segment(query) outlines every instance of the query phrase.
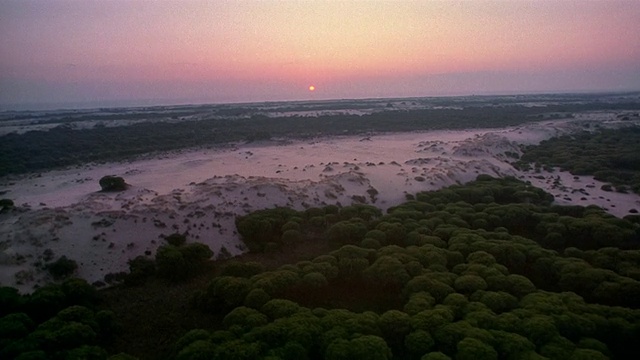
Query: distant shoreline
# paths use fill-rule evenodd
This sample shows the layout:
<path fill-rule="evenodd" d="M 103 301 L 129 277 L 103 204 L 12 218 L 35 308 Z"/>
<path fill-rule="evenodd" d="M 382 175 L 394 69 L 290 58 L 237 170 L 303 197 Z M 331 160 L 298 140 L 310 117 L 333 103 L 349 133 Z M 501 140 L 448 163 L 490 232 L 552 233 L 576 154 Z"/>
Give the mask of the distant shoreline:
<path fill-rule="evenodd" d="M 0 114 L 15 112 L 38 112 L 47 111 L 51 112 L 106 109 L 125 109 L 148 108 L 180 107 L 217 106 L 233 106 L 256 105 L 287 103 L 315 103 L 338 102 L 365 101 L 427 100 L 432 99 L 495 98 L 567 96 L 603 96 L 640 95 L 640 89 L 634 90 L 612 91 L 605 90 L 599 91 L 526 92 L 475 94 L 429 95 L 421 96 L 399 97 L 373 97 L 351 98 L 303 99 L 294 99 L 243 101 L 222 101 L 175 99 L 151 99 L 95 101 L 60 103 L 16 103 L 0 104 Z"/>
<path fill-rule="evenodd" d="M 639 110 L 640 97 L 556 95 L 552 96 L 476 97 L 412 99 L 324 102 L 296 102 L 255 105 L 140 108 L 117 110 L 99 110 L 51 113 L 0 114 L 0 177 L 14 173 L 28 173 L 98 162 L 109 162 L 130 159 L 146 154 L 202 147 L 215 147 L 225 144 L 288 138 L 301 139 L 328 136 L 351 135 L 487 128 L 500 128 L 556 119 L 572 118 L 577 113 L 604 111 Z"/>

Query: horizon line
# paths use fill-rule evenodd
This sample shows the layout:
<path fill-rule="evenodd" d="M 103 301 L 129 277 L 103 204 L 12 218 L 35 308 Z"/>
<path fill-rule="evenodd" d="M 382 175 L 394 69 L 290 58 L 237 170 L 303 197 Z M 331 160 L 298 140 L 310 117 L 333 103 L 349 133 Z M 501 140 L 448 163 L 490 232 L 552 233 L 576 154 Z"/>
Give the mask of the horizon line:
<path fill-rule="evenodd" d="M 561 95 L 618 95 L 640 93 L 640 88 L 625 90 L 578 90 L 556 91 L 507 92 L 483 93 L 478 94 L 474 93 L 439 95 L 409 96 L 369 97 L 306 99 L 272 100 L 242 101 L 232 101 L 220 102 L 203 100 L 171 99 L 98 100 L 94 101 L 68 102 L 52 102 L 18 103 L 0 104 L 0 113 L 22 112 L 65 111 L 116 109 L 135 108 L 156 108 L 171 106 L 195 106 L 248 105 L 278 103 L 325 102 L 382 100 L 445 98 L 487 97 L 526 96 Z"/>

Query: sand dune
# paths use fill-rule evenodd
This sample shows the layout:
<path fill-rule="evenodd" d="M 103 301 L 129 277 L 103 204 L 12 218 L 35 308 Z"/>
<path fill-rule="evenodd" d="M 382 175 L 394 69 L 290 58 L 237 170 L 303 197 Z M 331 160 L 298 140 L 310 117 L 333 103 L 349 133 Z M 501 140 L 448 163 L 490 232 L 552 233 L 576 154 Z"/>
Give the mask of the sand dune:
<path fill-rule="evenodd" d="M 633 208 L 640 209 L 640 197 L 633 194 L 604 193 L 600 189 L 601 184 L 588 177 L 575 177 L 566 173 L 522 173 L 511 167 L 507 153 L 520 153 L 519 144 L 532 144 L 553 136 L 581 129 L 585 122 L 602 122 L 612 119 L 605 114 L 595 115 L 589 114 L 575 119 L 533 124 L 509 129 L 448 131 L 325 138 L 303 141 L 283 140 L 259 144 L 240 144 L 227 148 L 184 151 L 132 162 L 98 165 L 2 179 L 2 187 L 18 206 L 15 212 L 0 215 L 0 284 L 20 287 L 25 292 L 50 280 L 41 265 L 48 259 L 64 255 L 79 262 L 78 275 L 91 282 L 103 280 L 105 275 L 127 270 L 127 261 L 135 256 L 153 254 L 164 236 L 175 232 L 188 233 L 191 240 L 206 243 L 219 256 L 241 254 L 245 249 L 235 230 L 234 217 L 259 209 L 283 206 L 299 209 L 330 204 L 368 203 L 386 209 L 405 200 L 405 195 L 473 180 L 479 174 L 519 177 L 551 192 L 560 204 L 595 204 L 606 208 L 616 216 L 624 216 Z M 123 176 L 132 187 L 121 193 L 99 193 L 98 179 L 109 174 Z"/>

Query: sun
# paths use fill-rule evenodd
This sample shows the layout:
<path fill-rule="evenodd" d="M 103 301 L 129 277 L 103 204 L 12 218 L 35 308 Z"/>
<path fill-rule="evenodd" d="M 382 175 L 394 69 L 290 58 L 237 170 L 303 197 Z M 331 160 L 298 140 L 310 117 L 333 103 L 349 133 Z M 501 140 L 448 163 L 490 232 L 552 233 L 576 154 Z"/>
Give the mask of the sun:
<path fill-rule="evenodd" d="M 308 88 L 310 92 L 311 90 L 311 92 L 315 91 L 315 87 L 314 85 L 310 85 Z"/>

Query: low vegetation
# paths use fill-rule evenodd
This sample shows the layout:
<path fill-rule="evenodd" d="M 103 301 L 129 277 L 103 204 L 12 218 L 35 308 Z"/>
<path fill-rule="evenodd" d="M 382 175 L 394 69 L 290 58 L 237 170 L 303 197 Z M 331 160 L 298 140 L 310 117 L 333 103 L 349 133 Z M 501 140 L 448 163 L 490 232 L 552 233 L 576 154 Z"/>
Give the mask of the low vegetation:
<path fill-rule="evenodd" d="M 79 279 L 68 279 L 61 283 L 42 287 L 29 295 L 20 295 L 14 288 L 0 287 L 0 357 L 4 359 L 105 359 L 109 354 L 102 346 L 111 342 L 116 328 L 115 316 L 113 312 L 99 309 L 98 304 L 99 296 L 94 287 Z"/>
<path fill-rule="evenodd" d="M 575 175 L 593 175 L 597 180 L 609 183 L 613 185 L 605 185 L 602 190 L 623 192 L 632 191 L 640 195 L 640 127 L 636 126 L 617 129 L 603 129 L 593 132 L 585 132 L 554 138 L 544 141 L 537 145 L 525 148 L 524 153 L 516 165 L 521 169 L 542 168 L 551 169 L 555 167 L 568 171 Z"/>
<path fill-rule="evenodd" d="M 627 359 L 640 357 L 640 225 L 609 215 L 598 207 L 554 207 L 551 194 L 511 178 L 502 179 L 480 176 L 475 182 L 431 192 L 416 193 L 415 198 L 384 213 L 371 206 L 324 207 L 298 211 L 282 208 L 259 211 L 237 219 L 238 230 L 252 251 L 247 255 L 220 263 L 206 262 L 208 251 L 179 234 L 171 235 L 153 258 L 138 258 L 131 262 L 131 281 L 99 292 L 75 278 L 39 289 L 30 295 L 18 295 L 14 288 L 0 288 L 0 358 L 79 358 L 150 359 Z M 185 264 L 201 264 L 177 278 L 162 268 L 192 269 Z"/>
<path fill-rule="evenodd" d="M 123 178 L 116 176 L 112 175 L 108 175 L 103 177 L 99 180 L 99 184 L 101 188 L 101 191 L 106 192 L 115 192 L 127 190 L 128 186 Z"/>
<path fill-rule="evenodd" d="M 163 113 L 163 109 L 151 109 L 137 113 L 110 111 L 106 114 L 92 113 L 81 115 L 65 114 L 47 121 L 34 118 L 34 124 L 52 122 L 58 125 L 49 130 L 29 131 L 23 134 L 11 133 L 0 137 L 0 175 L 33 172 L 68 166 L 82 165 L 91 162 L 118 161 L 144 154 L 203 146 L 218 146 L 229 142 L 268 140 L 273 138 L 292 137 L 300 138 L 336 135 L 351 135 L 372 132 L 389 132 L 446 129 L 489 128 L 513 126 L 533 121 L 570 117 L 572 112 L 602 109 L 638 109 L 640 105 L 636 102 L 583 102 L 591 98 L 585 95 L 581 98 L 556 96 L 554 105 L 543 102 L 541 107 L 532 107 L 519 104 L 525 99 L 499 99 L 488 97 L 477 97 L 467 101 L 438 99 L 431 100 L 434 108 L 405 110 L 390 109 L 365 115 L 326 115 L 315 117 L 269 117 L 256 113 L 256 109 L 245 109 L 241 106 L 205 106 L 201 109 L 186 107 L 184 113 L 177 109 Z M 125 122 L 136 120 L 133 124 L 113 127 L 95 126 L 91 128 L 73 128 L 69 123 L 101 120 Z M 305 110 L 322 109 L 323 103 L 300 105 Z M 181 116 L 189 116 L 196 114 L 203 120 L 176 121 Z M 346 102 L 343 107 L 356 110 L 362 103 Z M 294 107 L 285 111 L 295 111 Z"/>
<path fill-rule="evenodd" d="M 54 279 L 58 280 L 62 279 L 67 278 L 74 274 L 78 266 L 76 261 L 69 259 L 65 256 L 61 256 L 60 258 L 53 262 L 47 265 L 46 267 Z"/>
<path fill-rule="evenodd" d="M 13 200 L 9 199 L 0 199 L 0 213 L 7 211 L 13 208 L 14 207 L 14 203 Z"/>

